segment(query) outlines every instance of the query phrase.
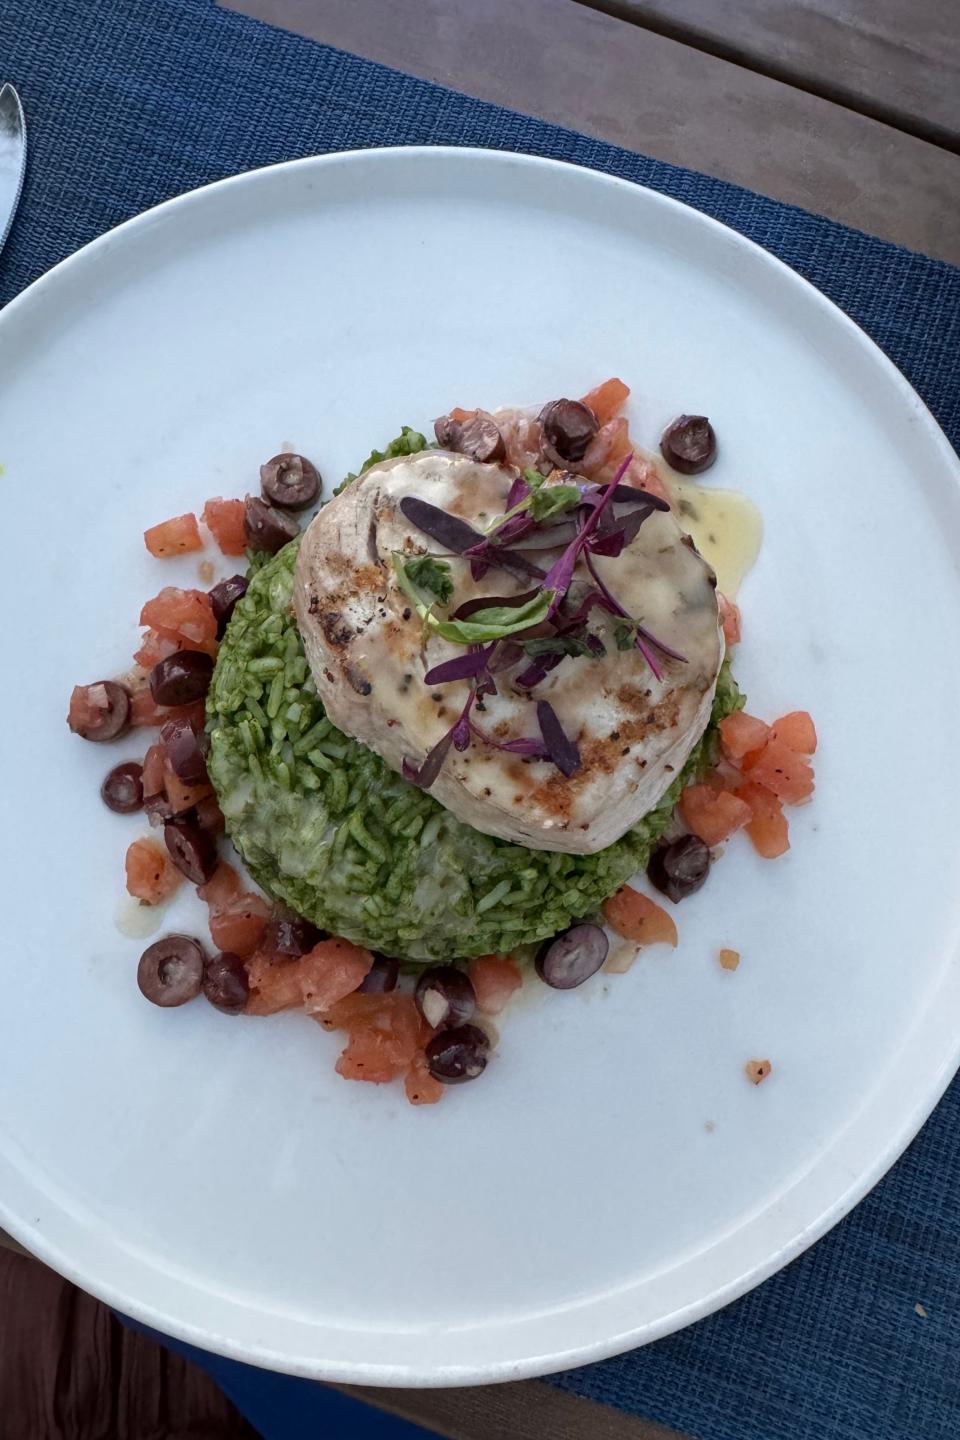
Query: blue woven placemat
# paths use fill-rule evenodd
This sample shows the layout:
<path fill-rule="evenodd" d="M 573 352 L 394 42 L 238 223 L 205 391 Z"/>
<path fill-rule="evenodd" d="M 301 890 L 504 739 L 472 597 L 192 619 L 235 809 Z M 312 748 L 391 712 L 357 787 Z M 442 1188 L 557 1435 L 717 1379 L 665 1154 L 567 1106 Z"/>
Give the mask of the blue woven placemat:
<path fill-rule="evenodd" d="M 960 271 L 757 195 L 465 97 L 218 10 L 201 0 L 0 0 L 0 78 L 18 84 L 29 116 L 31 164 L 21 210 L 0 263 L 0 304 L 80 245 L 127 217 L 176 193 L 252 166 L 320 151 L 408 143 L 470 144 L 541 154 L 579 163 L 660 189 L 709 213 L 761 243 L 809 278 L 872 334 L 916 386 L 956 446 L 960 441 Z M 960 1154 L 960 1083 L 955 1084 L 901 1162 L 847 1220 L 791 1267 L 727 1310 L 644 1350 L 557 1377 L 553 1382 L 575 1393 L 669 1424 L 705 1440 L 945 1440 L 960 1436 Z"/>

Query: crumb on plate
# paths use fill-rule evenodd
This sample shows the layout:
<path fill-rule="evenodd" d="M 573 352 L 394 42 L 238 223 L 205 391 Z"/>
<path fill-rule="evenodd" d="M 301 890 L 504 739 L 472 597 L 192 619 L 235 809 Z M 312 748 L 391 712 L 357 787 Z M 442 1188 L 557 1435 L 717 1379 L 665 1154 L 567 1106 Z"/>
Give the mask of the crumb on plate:
<path fill-rule="evenodd" d="M 739 952 L 735 950 L 726 948 L 722 948 L 719 952 L 719 961 L 722 968 L 729 971 L 734 971 L 738 968 L 741 958 Z"/>
<path fill-rule="evenodd" d="M 745 1068 L 746 1075 L 753 1085 L 758 1085 L 769 1076 L 772 1070 L 772 1062 L 768 1059 L 761 1060 L 751 1060 L 746 1063 Z"/>

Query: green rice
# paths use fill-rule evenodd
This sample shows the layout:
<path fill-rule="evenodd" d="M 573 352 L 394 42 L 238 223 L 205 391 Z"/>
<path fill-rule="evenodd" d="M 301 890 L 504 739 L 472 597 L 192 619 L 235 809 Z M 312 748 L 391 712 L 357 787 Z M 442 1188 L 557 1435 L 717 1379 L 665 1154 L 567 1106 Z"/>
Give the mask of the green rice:
<path fill-rule="evenodd" d="M 253 571 L 248 592 L 238 605 L 220 650 L 208 701 L 209 767 L 231 838 L 257 881 L 271 895 L 329 931 L 384 953 L 421 962 L 510 950 L 536 942 L 595 912 L 600 903 L 646 864 L 651 848 L 668 824 L 680 789 L 712 762 L 717 721 L 744 703 L 727 665 L 723 665 L 709 729 L 658 807 L 612 846 L 592 856 L 530 850 L 481 833 L 460 822 L 429 795 L 406 782 L 369 749 L 336 729 L 326 717 L 310 676 L 292 606 L 292 582 L 298 539 Z"/>

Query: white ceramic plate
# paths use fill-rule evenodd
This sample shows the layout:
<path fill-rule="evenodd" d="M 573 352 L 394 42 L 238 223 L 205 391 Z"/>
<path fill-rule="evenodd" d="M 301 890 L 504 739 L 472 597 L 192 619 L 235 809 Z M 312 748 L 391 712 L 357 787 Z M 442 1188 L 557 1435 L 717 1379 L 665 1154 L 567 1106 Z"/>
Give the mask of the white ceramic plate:
<path fill-rule="evenodd" d="M 52 271 L 0 315 L 0 456 L 5 527 L 3 997 L 0 1007 L 0 1222 L 80 1285 L 164 1332 L 276 1369 L 355 1382 L 422 1385 L 512 1378 L 576 1364 L 654 1339 L 722 1305 L 782 1266 L 844 1214 L 892 1163 L 937 1100 L 957 1062 L 960 1013 L 955 717 L 960 710 L 957 458 L 908 384 L 854 325 L 783 265 L 732 232 L 664 196 L 578 168 L 496 153 L 410 149 L 331 156 L 251 173 L 185 196 L 120 227 Z M 213 495 L 255 489 L 258 462 L 291 441 L 335 480 L 404 422 L 422 427 L 452 404 L 531 402 L 584 389 L 611 373 L 629 380 L 635 429 L 650 444 L 678 410 L 707 410 L 723 444 L 711 483 L 740 486 L 764 508 L 766 546 L 742 594 L 746 631 L 736 669 L 759 714 L 809 707 L 822 734 L 816 802 L 793 816 L 790 856 L 769 865 L 735 842 L 706 888 L 677 911 L 683 943 L 566 995 L 532 992 L 503 1020 L 501 1048 L 485 1077 L 433 1109 L 411 1109 L 400 1091 L 342 1083 L 332 1069 L 339 1040 L 301 1017 L 232 1022 L 201 1004 L 166 1013 L 142 1002 L 133 978 L 140 945 L 116 929 L 124 848 L 140 825 L 106 813 L 96 787 L 116 752 L 80 743 L 63 724 L 70 685 L 121 669 L 135 644 L 138 605 L 163 582 L 196 583 L 193 563 L 163 569 L 143 552 L 140 531 Z M 771 1057 L 775 1074 L 758 1089 L 742 1073 L 748 1058 Z M 735 976 L 717 966 L 719 946 L 743 952 Z M 186 901 L 165 922 L 199 924 Z"/>

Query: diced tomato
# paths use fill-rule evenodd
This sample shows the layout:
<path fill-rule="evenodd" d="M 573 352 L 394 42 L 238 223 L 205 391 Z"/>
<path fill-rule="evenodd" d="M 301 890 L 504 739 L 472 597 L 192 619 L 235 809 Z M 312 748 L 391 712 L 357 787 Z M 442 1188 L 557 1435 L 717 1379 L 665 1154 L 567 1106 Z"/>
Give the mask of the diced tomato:
<path fill-rule="evenodd" d="M 310 1012 L 325 1011 L 358 989 L 372 967 L 374 957 L 370 951 L 339 938 L 324 939 L 299 961 L 304 1006 Z"/>
<path fill-rule="evenodd" d="M 381 995 L 349 996 L 326 1017 L 339 1012 L 342 1019 L 349 1017 L 347 1046 L 337 1063 L 337 1071 L 346 1078 L 382 1082 L 393 1079 L 407 1071 L 420 1051 L 420 1021 L 412 996 L 396 992 Z"/>
<path fill-rule="evenodd" d="M 267 904 L 262 897 L 252 892 L 244 892 L 234 900 L 221 908 L 211 909 L 208 922 L 212 940 L 219 950 L 231 952 L 241 956 L 250 955 L 256 948 L 265 930 L 269 911 Z"/>
<path fill-rule="evenodd" d="M 603 903 L 603 912 L 608 924 L 621 936 L 641 946 L 665 942 L 675 948 L 678 943 L 677 927 L 671 916 L 647 896 L 629 886 L 625 886 Z"/>
<path fill-rule="evenodd" d="M 143 764 L 142 783 L 144 796 L 148 798 L 163 793 L 165 788 L 166 760 L 164 749 L 158 742 L 148 748 Z"/>
<path fill-rule="evenodd" d="M 208 782 L 188 783 L 180 779 L 167 763 L 165 773 L 164 787 L 174 815 L 178 815 L 192 809 L 202 800 L 213 794 L 213 787 Z"/>
<path fill-rule="evenodd" d="M 169 708 L 158 706 L 154 700 L 145 678 L 143 684 L 134 690 L 132 695 L 130 712 L 131 724 L 135 727 L 159 726 L 169 717 Z"/>
<path fill-rule="evenodd" d="M 128 849 L 125 857 L 126 887 L 131 895 L 150 904 L 160 903 L 176 890 L 183 878 L 174 865 L 165 848 L 152 839 L 140 839 L 133 842 Z"/>
<path fill-rule="evenodd" d="M 245 956 L 251 955 L 257 949 L 263 936 L 269 916 L 269 907 L 263 897 L 254 892 L 244 890 L 241 878 L 232 866 L 221 860 L 211 878 L 197 888 L 198 896 L 208 905 L 210 934 L 218 949 Z M 300 1003 L 299 991 L 296 999 L 295 1003 Z"/>
<path fill-rule="evenodd" d="M 618 417 L 601 426 L 589 443 L 578 469 L 583 474 L 592 479 L 597 479 L 602 470 L 616 466 L 629 452 L 631 448 L 626 418 Z"/>
<path fill-rule="evenodd" d="M 751 817 L 749 807 L 732 794 L 705 783 L 690 785 L 682 792 L 679 803 L 680 814 L 687 828 L 702 839 L 709 846 L 717 845 L 747 824 Z"/>
<path fill-rule="evenodd" d="M 412 1105 L 426 1105 L 438 1103 L 443 1097 L 445 1086 L 430 1074 L 425 1055 L 418 1052 L 407 1072 L 404 1083 L 407 1098 Z"/>
<path fill-rule="evenodd" d="M 497 955 L 487 955 L 474 958 L 469 964 L 469 976 L 474 988 L 478 1008 L 487 1014 L 493 1015 L 501 1012 L 513 994 L 522 984 L 522 975 L 518 966 L 510 957 Z"/>
<path fill-rule="evenodd" d="M 737 796 L 750 806 L 752 817 L 746 827 L 746 831 L 758 853 L 763 857 L 769 859 L 777 858 L 789 849 L 789 828 L 780 800 L 766 788 L 749 780 L 737 788 Z"/>
<path fill-rule="evenodd" d="M 266 948 L 258 948 L 247 963 L 247 970 L 250 990 L 245 1009 L 246 1013 L 258 1016 L 271 1015 L 290 1008 L 302 1007 L 302 994 L 297 963 Z"/>
<path fill-rule="evenodd" d="M 192 647 L 206 650 L 212 654 L 216 654 L 216 640 L 217 624 L 209 597 L 205 592 L 193 589 L 185 590 L 174 587 L 165 587 L 159 594 L 144 605 L 140 615 L 140 625 L 151 627 L 165 634 L 182 637 Z"/>
<path fill-rule="evenodd" d="M 477 412 L 476 408 L 472 409 L 465 409 L 461 407 L 455 407 L 449 412 L 450 418 L 459 423 L 461 423 L 469 418 L 476 416 Z"/>
<path fill-rule="evenodd" d="M 738 606 L 718 591 L 717 598 L 722 628 L 727 646 L 732 646 L 740 642 L 741 636 L 741 613 Z"/>
<path fill-rule="evenodd" d="M 392 1058 L 392 1048 L 388 1036 L 374 1029 L 362 1029 L 349 1032 L 348 1042 L 336 1063 L 336 1070 L 345 1079 L 385 1084 L 398 1077 L 403 1071 Z"/>
<path fill-rule="evenodd" d="M 202 513 L 203 522 L 212 535 L 222 553 L 227 556 L 243 555 L 248 545 L 244 519 L 245 507 L 243 500 L 216 497 L 207 500 Z"/>
<path fill-rule="evenodd" d="M 629 387 L 618 378 L 612 378 L 603 382 L 582 397 L 583 403 L 590 407 L 602 425 L 616 417 L 622 409 L 630 393 Z"/>
<path fill-rule="evenodd" d="M 135 651 L 133 657 L 134 661 L 148 671 L 161 660 L 183 648 L 183 641 L 174 635 L 149 628 L 142 638 L 139 648 Z"/>
<path fill-rule="evenodd" d="M 774 722 L 772 729 L 773 738 L 781 741 L 791 749 L 799 754 L 808 755 L 815 753 L 817 746 L 817 735 L 813 720 L 809 713 L 804 711 L 791 712 Z"/>
<path fill-rule="evenodd" d="M 196 889 L 198 896 L 210 906 L 220 908 L 236 898 L 243 890 L 243 883 L 235 868 L 225 861 L 221 860 L 210 879 Z"/>
<path fill-rule="evenodd" d="M 109 707 L 107 692 L 101 684 L 73 686 L 68 707 L 68 724 L 71 731 L 82 735 L 95 729 L 98 723 L 102 721 Z"/>
<path fill-rule="evenodd" d="M 813 772 L 807 760 L 779 739 L 771 737 L 761 751 L 746 758 L 743 763 L 743 769 L 747 778 L 765 787 L 786 803 L 795 804 L 807 799 L 812 795 L 814 788 Z"/>
<path fill-rule="evenodd" d="M 497 421 L 505 442 L 507 462 L 522 470 L 536 465 L 539 458 L 541 437 L 541 428 L 538 420 L 519 411 L 509 411 L 497 416 Z M 450 412 L 456 416 L 457 412 Z"/>
<path fill-rule="evenodd" d="M 770 735 L 770 727 L 764 722 L 741 711 L 732 713 L 720 721 L 719 728 L 723 752 L 731 761 L 739 761 L 752 752 L 762 748 Z"/>
<path fill-rule="evenodd" d="M 196 517 L 193 513 L 188 513 L 148 528 L 144 533 L 144 541 L 149 552 L 157 558 L 167 558 L 175 555 L 202 549 L 203 543 L 198 527 Z"/>

